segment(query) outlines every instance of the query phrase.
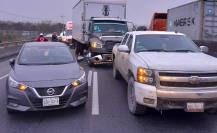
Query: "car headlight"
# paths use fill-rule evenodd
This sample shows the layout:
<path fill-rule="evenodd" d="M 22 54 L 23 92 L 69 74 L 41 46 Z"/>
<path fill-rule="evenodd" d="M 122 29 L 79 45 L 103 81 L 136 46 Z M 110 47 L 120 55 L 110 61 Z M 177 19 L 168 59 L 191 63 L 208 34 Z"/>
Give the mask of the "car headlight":
<path fill-rule="evenodd" d="M 154 74 L 152 70 L 147 69 L 140 67 L 137 69 L 137 81 L 140 83 L 152 85 L 154 85 L 155 81 L 154 80 Z"/>
<path fill-rule="evenodd" d="M 86 76 L 85 71 L 80 78 L 72 82 L 71 85 L 74 87 L 76 87 L 86 82 Z"/>
<path fill-rule="evenodd" d="M 20 89 L 18 90 L 25 91 L 28 87 L 27 86 L 18 82 L 13 79 L 14 78 L 9 77 L 9 86 L 15 88 Z"/>

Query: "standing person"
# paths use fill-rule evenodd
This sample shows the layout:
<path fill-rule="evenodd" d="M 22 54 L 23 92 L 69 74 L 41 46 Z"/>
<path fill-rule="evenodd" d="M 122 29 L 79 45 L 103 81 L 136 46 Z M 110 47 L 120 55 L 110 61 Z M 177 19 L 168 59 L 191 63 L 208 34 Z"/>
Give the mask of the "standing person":
<path fill-rule="evenodd" d="M 40 33 L 40 36 L 37 38 L 36 39 L 37 42 L 47 42 L 48 40 L 48 39 L 44 37 L 43 33 Z"/>
<path fill-rule="evenodd" d="M 59 40 L 56 32 L 55 31 L 52 35 L 52 42 L 58 42 Z"/>

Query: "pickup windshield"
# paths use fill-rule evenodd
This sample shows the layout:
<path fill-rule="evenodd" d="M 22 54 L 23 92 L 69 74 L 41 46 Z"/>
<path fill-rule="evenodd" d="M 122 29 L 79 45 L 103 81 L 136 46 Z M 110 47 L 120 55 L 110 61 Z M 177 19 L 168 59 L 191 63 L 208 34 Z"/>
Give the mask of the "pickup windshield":
<path fill-rule="evenodd" d="M 126 33 L 128 29 L 127 26 L 127 24 L 119 23 L 109 23 L 103 22 L 105 23 L 94 23 L 93 28 L 93 32 L 96 33 L 114 33 L 112 32 L 121 33 Z"/>
<path fill-rule="evenodd" d="M 135 47 L 135 52 L 200 52 L 199 48 L 198 48 L 194 42 L 185 36 L 181 35 L 138 35 L 136 36 Z"/>
<path fill-rule="evenodd" d="M 20 55 L 18 64 L 23 65 L 52 65 L 67 64 L 72 63 L 74 60 L 72 55 L 70 51 L 67 47 L 53 46 L 37 47 L 39 46 L 27 46 L 26 48 L 25 46 Z"/>

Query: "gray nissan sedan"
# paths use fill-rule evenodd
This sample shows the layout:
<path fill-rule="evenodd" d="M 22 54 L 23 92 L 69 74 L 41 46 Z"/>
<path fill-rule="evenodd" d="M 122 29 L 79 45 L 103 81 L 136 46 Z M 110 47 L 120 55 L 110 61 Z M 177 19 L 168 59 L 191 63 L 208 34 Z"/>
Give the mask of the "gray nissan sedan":
<path fill-rule="evenodd" d="M 69 49 L 65 44 L 52 42 L 33 42 L 24 44 L 17 58 L 13 60 L 10 60 L 11 70 L 9 75 L 6 86 L 7 90 L 7 108 L 8 112 L 21 111 L 23 112 L 28 111 L 50 110 L 57 109 L 61 109 L 69 107 L 73 107 L 85 105 L 87 101 L 88 95 L 88 89 L 87 82 L 84 70 L 80 67 L 76 60 L 76 59 Z"/>

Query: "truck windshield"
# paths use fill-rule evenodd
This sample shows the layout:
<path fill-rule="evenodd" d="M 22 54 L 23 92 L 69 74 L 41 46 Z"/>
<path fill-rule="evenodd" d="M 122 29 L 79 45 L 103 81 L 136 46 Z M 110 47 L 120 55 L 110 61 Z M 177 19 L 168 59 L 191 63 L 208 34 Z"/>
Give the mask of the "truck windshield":
<path fill-rule="evenodd" d="M 138 35 L 136 36 L 135 47 L 135 52 L 200 52 L 199 48 L 196 45 L 193 41 L 185 36 L 181 35 Z"/>
<path fill-rule="evenodd" d="M 93 28 L 93 32 L 96 33 L 108 33 L 115 32 L 122 33 L 126 33 L 128 29 L 126 24 L 118 23 L 94 23 Z"/>

